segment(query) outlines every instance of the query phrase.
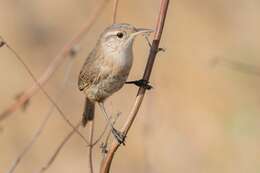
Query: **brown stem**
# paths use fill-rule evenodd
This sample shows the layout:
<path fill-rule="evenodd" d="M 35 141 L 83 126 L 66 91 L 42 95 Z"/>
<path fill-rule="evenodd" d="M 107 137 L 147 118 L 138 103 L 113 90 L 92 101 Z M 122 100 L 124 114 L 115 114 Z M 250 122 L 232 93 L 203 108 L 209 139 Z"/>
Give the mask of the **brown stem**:
<path fill-rule="evenodd" d="M 158 51 L 160 41 L 163 29 L 166 16 L 169 2 L 169 0 L 161 0 L 160 7 L 160 11 L 157 20 L 157 24 L 152 45 L 150 49 L 150 51 L 148 61 L 146 65 L 143 77 L 143 79 L 148 81 L 150 77 L 155 59 L 156 55 Z M 140 87 L 133 107 L 126 121 L 121 130 L 124 135 L 127 135 L 128 132 L 138 112 L 145 94 L 146 89 Z M 103 162 L 101 166 L 100 173 L 109 173 L 112 161 L 115 153 L 119 147 L 121 145 L 115 140 L 114 139 Z"/>
<path fill-rule="evenodd" d="M 82 40 L 83 36 L 87 34 L 88 33 L 90 29 L 97 20 L 97 19 L 104 10 L 109 1 L 110 0 L 103 0 L 100 4 L 95 10 L 88 21 L 82 28 L 79 33 L 76 34 L 61 50 L 56 56 L 42 75 L 42 76 L 37 79 L 38 83 L 42 86 L 47 83 L 47 82 L 54 73 L 63 62 L 66 57 L 71 54 L 76 45 Z M 32 86 L 26 89 L 18 99 L 5 110 L 0 114 L 0 122 L 8 117 L 19 108 L 28 100 L 38 91 L 39 91 L 39 87 L 35 81 Z"/>
<path fill-rule="evenodd" d="M 94 118 L 93 120 L 89 122 L 90 129 L 89 140 L 90 143 L 89 148 L 89 154 L 88 152 L 89 156 L 88 158 L 89 164 L 89 172 L 92 173 L 94 172 L 93 167 L 93 144 L 94 128 Z"/>
<path fill-rule="evenodd" d="M 112 21 L 113 24 L 117 22 L 116 20 L 117 18 L 117 14 L 118 8 L 119 0 L 114 0 L 113 12 Z"/>

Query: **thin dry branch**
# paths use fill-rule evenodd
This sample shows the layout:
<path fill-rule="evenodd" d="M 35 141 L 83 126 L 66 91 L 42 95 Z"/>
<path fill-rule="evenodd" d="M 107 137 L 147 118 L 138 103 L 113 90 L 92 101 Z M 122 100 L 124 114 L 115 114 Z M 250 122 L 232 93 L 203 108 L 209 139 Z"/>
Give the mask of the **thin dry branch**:
<path fill-rule="evenodd" d="M 39 90 L 38 84 L 40 85 L 42 86 L 47 83 L 47 82 L 54 73 L 63 62 L 66 57 L 72 53 L 75 53 L 74 49 L 77 45 L 89 31 L 90 29 L 94 24 L 97 20 L 100 15 L 104 10 L 104 9 L 110 0 L 102 0 L 93 13 L 90 17 L 90 18 L 87 22 L 77 34 L 64 46 L 49 65 L 45 71 L 39 79 L 37 79 L 38 83 L 37 85 L 36 81 L 34 84 L 23 92 L 16 101 L 0 114 L 0 121 L 1 121 L 9 117 L 14 112 L 19 108 L 28 100 Z M 2 40 L 0 45 L 6 44 Z"/>
<path fill-rule="evenodd" d="M 62 110 L 57 104 L 54 100 L 46 91 L 37 80 L 37 79 L 25 62 L 23 60 L 21 56 L 7 43 L 4 44 L 8 47 L 8 49 L 11 51 L 24 67 L 31 77 L 35 83 L 39 88 L 42 92 L 48 99 L 57 110 L 61 116 L 70 127 L 74 129 L 79 136 L 88 144 L 88 142 L 85 138 L 75 127 L 70 121 L 67 117 L 63 112 Z"/>
<path fill-rule="evenodd" d="M 255 64 L 251 64 L 235 60 L 234 60 L 228 58 L 220 57 L 216 57 L 210 61 L 211 66 L 216 67 L 214 66 L 221 65 L 227 66 L 234 70 L 236 70 L 243 73 L 251 75 L 260 76 L 260 72 L 259 67 L 254 65 Z"/>
<path fill-rule="evenodd" d="M 38 138 L 43 130 L 49 119 L 51 115 L 51 112 L 49 112 L 45 117 L 42 123 L 33 136 L 30 142 L 26 145 L 22 151 L 13 162 L 10 168 L 7 172 L 8 173 L 13 173 L 19 164 L 20 162 L 26 154 L 31 148 Z"/>
<path fill-rule="evenodd" d="M 150 51 L 148 61 L 144 72 L 143 79 L 149 81 L 149 80 L 157 53 L 159 49 L 159 44 L 160 42 L 163 29 L 166 16 L 169 3 L 169 0 L 161 0 L 160 7 L 160 11 L 157 19 L 157 23 L 156 30 L 154 36 L 154 37 Z M 138 112 L 145 94 L 146 89 L 141 87 L 140 87 L 133 107 L 122 129 L 121 128 L 122 133 L 126 136 L 130 128 L 133 123 Z M 112 161 L 115 153 L 119 147 L 121 145 L 115 140 L 114 139 L 104 160 L 101 165 L 100 173 L 109 173 Z"/>
<path fill-rule="evenodd" d="M 61 150 L 73 135 L 76 132 L 74 128 L 72 131 L 67 134 L 58 147 L 53 154 L 49 160 L 37 173 L 42 173 L 46 171 L 53 163 L 57 157 Z M 92 146 L 93 147 L 100 141 L 106 130 L 109 126 L 109 123 L 107 123 L 104 129 L 97 139 L 93 142 L 92 140 L 92 144 L 91 146 L 90 143 L 91 141 L 87 142 L 89 143 L 87 146 L 88 147 Z M 81 124 L 81 120 L 76 127 L 77 128 L 79 128 Z"/>
<path fill-rule="evenodd" d="M 68 133 L 55 151 L 49 160 L 37 173 L 42 173 L 46 171 L 53 163 L 57 157 L 61 150 L 69 140 L 75 133 L 76 132 L 74 128 L 72 131 Z M 89 146 L 93 147 L 100 141 L 105 133 L 106 129 L 109 127 L 109 123 L 107 123 L 104 129 L 95 141 L 94 140 L 94 143 L 92 139 L 92 143 L 91 145 L 91 140 L 87 143 L 90 143 L 85 147 L 91 147 Z M 81 124 L 81 120 L 76 127 L 77 128 L 79 128 Z M 92 133 L 91 131 L 90 133 Z"/>
<path fill-rule="evenodd" d="M 89 163 L 88 164 L 89 168 L 89 172 L 92 173 L 94 172 L 93 167 L 93 144 L 94 128 L 94 122 L 95 118 L 94 116 L 93 120 L 89 121 L 90 132 L 89 137 L 89 141 L 90 143 L 89 148 L 88 159 Z"/>
<path fill-rule="evenodd" d="M 7 173 L 13 173 L 20 162 L 27 153 L 31 148 L 33 145 L 37 140 L 43 131 L 48 121 L 55 109 L 55 108 L 52 104 L 49 110 L 45 116 L 41 124 L 32 137 L 30 141 L 24 148 L 22 151 L 17 157 L 14 161 L 12 165 Z M 66 68 L 67 69 L 65 73 L 63 82 L 58 94 L 57 93 L 57 98 L 61 98 L 60 97 L 63 93 L 66 85 L 69 79 L 69 75 L 71 71 L 73 62 L 73 58 L 71 58 Z"/>
<path fill-rule="evenodd" d="M 117 22 L 116 20 L 117 18 L 117 14 L 118 8 L 119 0 L 114 0 L 113 11 L 112 22 L 113 24 Z"/>
<path fill-rule="evenodd" d="M 69 140 L 75 132 L 75 129 L 73 129 L 63 140 L 53 154 L 46 164 L 36 173 L 42 173 L 46 171 L 53 163 L 60 152 L 61 150 L 64 146 Z M 81 125 L 81 121 L 77 123 L 76 129 L 78 129 Z"/>

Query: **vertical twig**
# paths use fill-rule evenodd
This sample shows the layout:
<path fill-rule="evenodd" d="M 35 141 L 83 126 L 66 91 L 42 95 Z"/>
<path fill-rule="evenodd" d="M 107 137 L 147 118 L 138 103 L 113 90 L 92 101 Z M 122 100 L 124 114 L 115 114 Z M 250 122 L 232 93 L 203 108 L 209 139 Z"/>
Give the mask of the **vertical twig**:
<path fill-rule="evenodd" d="M 150 50 L 148 61 L 144 72 L 143 79 L 149 81 L 156 55 L 158 51 L 161 37 L 168 8 L 169 0 L 161 0 L 160 7 L 160 11 L 157 20 L 156 32 L 155 30 L 154 38 Z M 124 135 L 127 135 L 128 132 L 138 112 L 145 94 L 146 89 L 140 87 L 133 107 L 122 129 L 121 130 Z M 101 166 L 100 173 L 109 173 L 109 172 L 114 155 L 120 145 L 116 140 L 113 140 L 113 142 L 110 147 L 104 161 Z"/>
<path fill-rule="evenodd" d="M 94 122 L 95 118 L 94 116 L 93 121 L 92 119 L 89 123 L 90 128 L 89 141 L 90 145 L 89 146 L 89 151 L 88 155 L 89 153 L 88 159 L 89 163 L 88 167 L 89 165 L 89 172 L 92 173 L 94 172 L 93 167 L 93 144 L 94 128 Z"/>
<path fill-rule="evenodd" d="M 114 0 L 113 11 L 112 22 L 113 24 L 117 22 L 117 14 L 118 8 L 119 0 Z"/>
<path fill-rule="evenodd" d="M 42 173 L 46 171 L 53 163 L 57 157 L 61 150 L 64 146 L 75 133 L 76 132 L 73 128 L 73 130 L 67 134 L 55 151 L 49 160 L 37 173 Z M 107 123 L 104 129 L 97 139 L 94 142 L 93 141 L 91 146 L 89 141 L 87 147 L 93 146 L 91 147 L 93 147 L 100 141 L 106 130 L 109 126 L 109 123 Z M 79 128 L 81 124 L 81 120 L 76 127 L 77 128 Z"/>
<path fill-rule="evenodd" d="M 36 81 L 31 87 L 27 88 L 19 98 L 5 110 L 0 114 L 0 121 L 1 121 L 9 117 L 14 112 L 19 108 L 28 100 L 40 89 L 38 85 L 43 86 L 50 78 L 56 71 L 63 61 L 73 50 L 78 43 L 82 40 L 84 35 L 86 35 L 97 20 L 100 15 L 104 10 L 104 9 L 110 0 L 102 0 L 99 5 L 94 11 L 90 18 L 87 22 L 81 29 L 60 51 L 49 65 L 43 74 L 37 79 L 38 83 L 37 85 Z M 0 42 L 3 43 L 5 42 Z"/>

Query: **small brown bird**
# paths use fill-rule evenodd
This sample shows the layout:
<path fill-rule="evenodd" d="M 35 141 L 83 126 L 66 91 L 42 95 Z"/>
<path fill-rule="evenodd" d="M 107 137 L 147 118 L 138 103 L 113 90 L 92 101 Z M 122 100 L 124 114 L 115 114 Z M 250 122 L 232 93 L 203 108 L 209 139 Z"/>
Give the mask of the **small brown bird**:
<path fill-rule="evenodd" d="M 154 31 L 150 29 L 138 29 L 133 26 L 129 24 L 113 24 L 105 29 L 101 35 L 95 47 L 91 52 L 87 58 L 81 70 L 79 75 L 78 86 L 80 91 L 83 91 L 86 97 L 85 105 L 82 122 L 84 126 L 87 124 L 88 120 L 92 120 L 94 116 L 95 107 L 95 103 L 97 102 L 105 115 L 106 119 L 110 121 L 110 119 L 105 110 L 104 104 L 104 100 L 120 89 L 125 83 L 128 77 L 130 70 L 132 66 L 133 59 L 133 55 L 132 50 L 133 42 L 136 36 L 142 34 L 148 34 Z M 120 138 L 119 132 L 114 129 L 111 122 L 108 123 L 112 126 L 113 133 L 120 143 L 124 140 Z M 142 79 L 138 81 L 129 82 L 137 85 L 148 86 Z"/>

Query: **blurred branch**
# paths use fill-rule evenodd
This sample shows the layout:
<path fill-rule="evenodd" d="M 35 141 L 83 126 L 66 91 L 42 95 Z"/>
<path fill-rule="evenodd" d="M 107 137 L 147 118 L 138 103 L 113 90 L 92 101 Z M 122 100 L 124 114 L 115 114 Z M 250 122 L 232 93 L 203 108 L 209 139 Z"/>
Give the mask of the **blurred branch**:
<path fill-rule="evenodd" d="M 5 110 L 0 114 L 0 122 L 8 117 L 19 108 L 28 100 L 40 89 L 38 85 L 42 86 L 47 83 L 47 82 L 54 73 L 62 63 L 65 58 L 71 54 L 75 54 L 75 48 L 78 43 L 82 40 L 84 35 L 86 35 L 97 20 L 100 15 L 104 10 L 104 9 L 110 0 L 102 0 L 95 10 L 94 11 L 90 18 L 87 22 L 77 34 L 64 46 L 49 65 L 45 71 L 39 79 L 37 79 L 37 84 L 36 82 L 30 87 L 25 90 L 18 99 Z M 4 46 L 3 45 L 5 42 L 2 41 L 0 45 Z"/>
<path fill-rule="evenodd" d="M 13 163 L 11 167 L 7 173 L 13 173 L 18 165 L 25 155 L 28 152 L 39 137 L 44 129 L 55 108 L 52 104 L 51 106 L 45 117 L 42 122 L 40 126 L 36 131 L 30 141 L 24 148 L 20 154 L 18 156 Z M 73 62 L 73 58 L 70 58 L 68 64 L 66 68 L 66 72 L 65 73 L 63 82 L 58 94 L 57 93 L 57 98 L 61 98 L 60 97 L 63 93 L 67 83 L 69 80 L 69 75 L 71 71 Z"/>
<path fill-rule="evenodd" d="M 54 153 L 49 160 L 37 173 L 42 173 L 46 171 L 53 163 L 57 157 L 61 150 L 64 146 L 75 133 L 76 132 L 74 128 L 72 131 L 67 134 L 67 135 L 63 140 L 55 151 Z M 104 129 L 104 130 L 100 135 L 94 142 L 92 140 L 92 145 L 90 145 L 91 143 L 91 141 L 89 141 L 87 147 L 94 147 L 100 140 L 104 134 L 104 132 L 107 128 L 109 124 L 107 123 L 105 128 Z M 81 120 L 76 127 L 78 129 L 80 126 L 81 124 Z"/>
<path fill-rule="evenodd" d="M 117 22 L 117 20 L 116 22 L 118 8 L 119 0 L 114 0 L 113 10 L 113 14 L 112 21 L 113 24 Z"/>
<path fill-rule="evenodd" d="M 45 90 L 37 80 L 37 79 L 34 75 L 30 69 L 17 52 L 7 43 L 5 43 L 6 47 L 11 51 L 24 67 L 31 77 L 36 84 L 39 88 L 52 104 L 57 110 L 62 117 L 67 123 L 71 128 L 75 129 L 78 135 L 87 143 L 88 143 L 84 136 L 78 131 L 66 116 L 61 109 L 54 100 Z"/>
<path fill-rule="evenodd" d="M 155 30 L 154 38 L 150 50 L 148 61 L 146 65 L 143 77 L 144 80 L 149 81 L 150 76 L 151 74 L 155 59 L 159 49 L 159 45 L 163 29 L 166 16 L 169 2 L 169 0 L 161 0 L 160 7 L 160 11 L 157 20 L 156 32 Z M 126 136 L 130 128 L 133 123 L 138 112 L 144 97 L 146 89 L 141 87 L 140 87 L 133 107 L 122 129 L 121 130 L 125 137 Z M 121 145 L 115 140 L 114 139 L 106 155 L 104 160 L 101 165 L 100 173 L 109 173 L 111 164 L 115 153 L 119 147 Z"/>
<path fill-rule="evenodd" d="M 60 144 L 51 157 L 47 163 L 42 167 L 38 173 L 42 173 L 46 171 L 53 163 L 59 154 L 61 150 L 69 140 L 72 136 L 74 133 L 75 135 L 75 131 L 74 129 L 68 134 L 67 134 Z M 87 147 L 91 147 L 93 148 L 99 141 L 103 135 L 104 134 L 104 130 L 101 134 L 96 140 L 96 141 L 93 142 L 93 139 L 94 125 L 92 122 L 88 122 L 90 123 L 90 129 L 91 127 L 90 134 L 90 138 L 93 138 L 89 140 Z M 78 129 L 80 127 L 81 123 L 81 120 L 76 127 Z M 108 125 L 108 122 L 105 128 L 106 130 L 108 126 Z M 91 163 L 92 161 L 92 155 L 91 157 Z"/>
<path fill-rule="evenodd" d="M 53 163 L 60 152 L 61 150 L 64 146 L 69 140 L 75 132 L 75 129 L 73 129 L 63 140 L 53 154 L 49 160 L 37 173 L 42 173 L 46 171 L 52 164 Z M 76 129 L 78 129 L 81 125 L 81 121 L 76 125 Z"/>
<path fill-rule="evenodd" d="M 226 65 L 235 70 L 239 71 L 243 73 L 252 74 L 258 76 L 260 76 L 260 72 L 259 67 L 254 65 L 242 62 L 241 62 L 226 58 L 217 58 L 219 57 L 215 58 L 211 61 L 211 65 L 216 66 L 221 64 Z"/>
<path fill-rule="evenodd" d="M 42 123 L 35 133 L 31 139 L 31 140 L 24 148 L 13 163 L 11 167 L 7 173 L 13 173 L 19 164 L 22 159 L 25 155 L 31 148 L 38 138 L 43 130 L 49 119 L 51 115 L 52 111 L 48 113 L 45 117 Z"/>

